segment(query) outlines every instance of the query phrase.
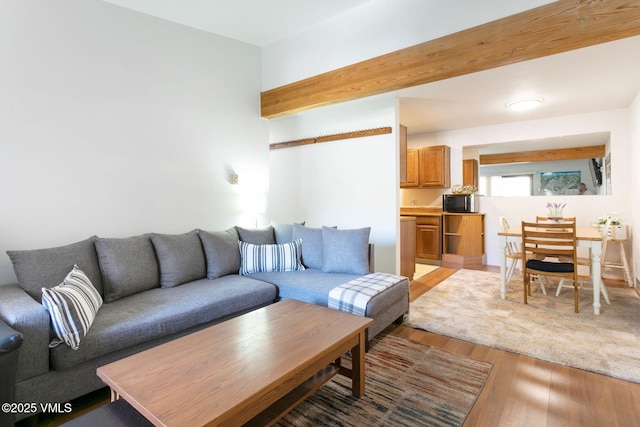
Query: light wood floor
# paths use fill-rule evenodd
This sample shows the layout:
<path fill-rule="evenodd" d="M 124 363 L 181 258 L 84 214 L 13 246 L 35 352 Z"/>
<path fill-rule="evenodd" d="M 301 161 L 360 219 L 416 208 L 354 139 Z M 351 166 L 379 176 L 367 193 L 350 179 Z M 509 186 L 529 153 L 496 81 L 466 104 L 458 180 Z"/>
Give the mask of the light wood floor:
<path fill-rule="evenodd" d="M 640 384 L 625 381 L 602 375 L 571 368 L 500 350 L 418 330 L 404 326 L 394 326 L 390 333 L 409 338 L 431 346 L 492 363 L 493 367 L 488 380 L 465 423 L 464 427 L 477 426 L 531 427 L 554 426 L 594 426 L 617 427 L 640 426 Z M 441 268 L 411 283 L 411 297 L 412 301 L 456 271 L 451 269 Z M 624 286 L 619 283 L 606 281 L 607 286 Z M 500 271 L 495 267 L 487 267 L 488 271 Z"/>

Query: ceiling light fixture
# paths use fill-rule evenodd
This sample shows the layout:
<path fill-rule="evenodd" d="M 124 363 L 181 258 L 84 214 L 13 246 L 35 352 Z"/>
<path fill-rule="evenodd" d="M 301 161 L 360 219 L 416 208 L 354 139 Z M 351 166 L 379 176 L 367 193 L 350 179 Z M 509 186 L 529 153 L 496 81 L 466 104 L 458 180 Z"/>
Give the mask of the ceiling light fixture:
<path fill-rule="evenodd" d="M 515 111 L 524 111 L 532 109 L 538 107 L 542 103 L 543 99 L 539 98 L 525 98 L 527 99 L 522 99 L 510 101 L 507 105 L 507 107 Z"/>

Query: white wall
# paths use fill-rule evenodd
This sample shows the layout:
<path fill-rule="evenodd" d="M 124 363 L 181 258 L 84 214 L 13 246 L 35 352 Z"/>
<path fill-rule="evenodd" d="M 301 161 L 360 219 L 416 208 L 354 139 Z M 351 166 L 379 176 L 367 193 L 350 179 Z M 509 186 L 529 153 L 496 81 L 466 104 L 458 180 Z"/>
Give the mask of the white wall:
<path fill-rule="evenodd" d="M 397 190 L 399 186 L 398 155 L 399 143 L 395 100 L 387 97 L 374 97 L 366 100 L 356 101 L 318 109 L 280 119 L 270 120 L 270 141 L 274 143 L 324 135 L 389 126 L 394 130 L 390 134 L 342 140 L 274 150 L 270 151 L 270 175 L 269 212 L 271 219 L 280 222 L 305 221 L 309 227 L 336 226 L 342 229 L 371 227 L 370 242 L 375 244 L 375 262 L 377 271 L 396 273 L 396 243 L 399 225 L 399 208 Z"/>
<path fill-rule="evenodd" d="M 259 118 L 260 67 L 261 51 L 256 47 L 153 18 L 96 0 L 20 1 L 0 0 L 0 206 L 0 284 L 15 280 L 6 249 L 30 249 L 67 244 L 95 234 L 111 238 L 146 232 L 182 233 L 196 227 L 217 230 L 245 220 L 241 199 L 243 190 L 264 193 L 268 190 L 268 124 Z M 229 185 L 229 173 L 233 168 L 240 176 L 241 186 Z"/>
<path fill-rule="evenodd" d="M 640 281 L 640 238 L 638 232 L 640 229 L 640 186 L 636 183 L 640 183 L 640 151 L 640 92 L 637 93 L 629 109 L 630 133 L 630 149 L 628 153 L 629 160 L 631 164 L 631 170 L 628 176 L 630 178 L 625 182 L 629 188 L 629 197 L 626 203 L 631 206 L 632 211 L 634 214 L 632 224 L 633 233 L 636 237 L 633 240 L 633 265 L 637 285 Z"/>
<path fill-rule="evenodd" d="M 426 145 L 447 145 L 451 146 L 452 183 L 460 183 L 462 178 L 461 167 L 452 167 L 462 164 L 462 147 L 469 146 L 586 133 L 611 131 L 612 194 L 604 196 L 506 197 L 480 197 L 480 211 L 485 213 L 485 243 L 487 255 L 487 265 L 499 265 L 497 233 L 500 229 L 499 216 L 506 216 L 513 225 L 524 219 L 546 214 L 546 202 L 566 202 L 567 206 L 564 211 L 565 216 L 576 216 L 578 225 L 588 227 L 596 217 L 611 211 L 618 212 L 624 223 L 633 223 L 633 210 L 629 201 L 636 190 L 628 183 L 633 170 L 633 163 L 629 155 L 632 149 L 632 141 L 630 131 L 629 114 L 627 109 L 613 110 L 501 125 L 467 129 L 412 137 L 412 145 L 417 141 Z M 403 204 L 410 197 L 403 194 Z"/>

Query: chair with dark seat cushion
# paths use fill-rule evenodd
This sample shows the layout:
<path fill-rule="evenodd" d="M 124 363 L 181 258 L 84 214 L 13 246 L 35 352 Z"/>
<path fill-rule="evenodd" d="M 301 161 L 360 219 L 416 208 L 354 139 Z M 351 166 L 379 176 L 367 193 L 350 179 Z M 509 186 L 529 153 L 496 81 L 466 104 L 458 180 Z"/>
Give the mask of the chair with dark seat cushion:
<path fill-rule="evenodd" d="M 531 223 L 522 221 L 522 254 L 524 303 L 527 304 L 527 299 L 531 294 L 531 275 L 543 275 L 547 277 L 565 278 L 572 280 L 574 287 L 574 300 L 575 312 L 579 313 L 578 298 L 578 289 L 576 235 L 576 229 L 575 222 L 563 223 Z"/>

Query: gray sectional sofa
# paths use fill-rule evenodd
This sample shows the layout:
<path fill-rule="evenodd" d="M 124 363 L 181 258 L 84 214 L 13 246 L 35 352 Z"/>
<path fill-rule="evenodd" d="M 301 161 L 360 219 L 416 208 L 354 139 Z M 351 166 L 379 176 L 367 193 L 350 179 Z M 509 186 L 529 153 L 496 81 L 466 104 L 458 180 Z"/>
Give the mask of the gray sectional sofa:
<path fill-rule="evenodd" d="M 15 402 L 55 403 L 66 402 L 105 386 L 95 374 L 97 367 L 283 299 L 292 298 L 326 306 L 330 289 L 373 271 L 373 246 L 368 243 L 369 229 L 341 230 L 334 228 L 312 228 L 297 224 L 274 224 L 261 229 L 234 228 L 215 232 L 200 230 L 174 235 L 153 233 L 125 238 L 100 238 L 96 236 L 63 247 L 8 252 L 19 283 L 0 285 L 0 320 L 23 335 L 16 368 Z M 52 317 L 41 301 L 44 287 L 54 289 L 64 281 L 66 286 L 74 285 L 70 273 L 76 265 L 103 300 L 89 326 L 74 338 L 80 341 L 76 349 L 60 341 L 52 325 Z M 370 299 L 365 314 L 375 320 L 367 332 L 370 339 L 396 320 L 401 320 L 409 308 L 409 281 L 402 277 L 397 283 Z M 33 414 L 17 414 L 18 420 Z"/>

